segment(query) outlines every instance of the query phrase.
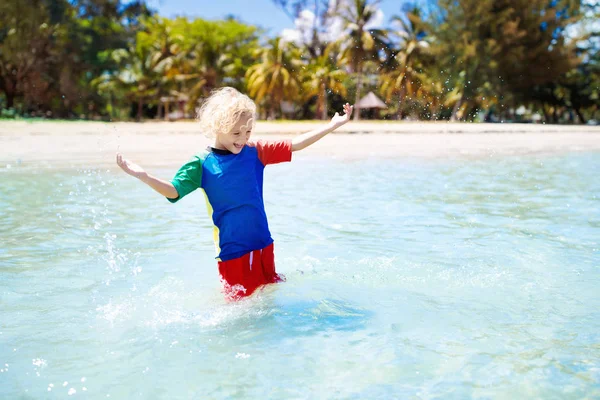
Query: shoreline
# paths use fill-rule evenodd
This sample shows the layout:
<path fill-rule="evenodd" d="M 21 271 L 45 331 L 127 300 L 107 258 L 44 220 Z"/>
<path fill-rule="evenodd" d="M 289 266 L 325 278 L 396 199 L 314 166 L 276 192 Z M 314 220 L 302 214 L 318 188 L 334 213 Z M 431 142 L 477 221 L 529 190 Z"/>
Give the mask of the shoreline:
<path fill-rule="evenodd" d="M 572 132 L 583 133 L 600 133 L 600 126 L 586 125 L 564 125 L 513 123 L 453 123 L 445 121 L 433 121 L 429 122 L 415 121 L 387 121 L 383 120 L 371 121 L 363 120 L 356 122 L 352 121 L 336 130 L 333 134 L 344 133 L 403 133 L 408 134 L 431 133 L 476 133 L 480 134 L 491 133 L 564 133 Z M 196 121 L 182 121 L 170 122 L 158 121 L 134 122 L 65 121 L 45 121 L 1 120 L 0 125 L 0 136 L 13 135 L 17 130 L 19 134 L 42 135 L 54 135 L 57 130 L 64 134 L 110 134 L 115 131 L 119 132 L 155 134 L 166 133 L 200 133 Z M 253 134 L 298 134 L 315 128 L 328 122 L 315 120 L 295 121 L 270 121 L 258 120 L 255 126 Z"/>
<path fill-rule="evenodd" d="M 327 157 L 336 159 L 391 158 L 416 158 L 433 159 L 458 157 L 469 158 L 480 158 L 504 155 L 559 154 L 578 152 L 600 152 L 600 127 L 573 125 L 492 124 L 379 122 L 351 122 L 299 154 L 303 156 Z M 210 144 L 210 140 L 198 132 L 196 122 L 108 123 L 84 122 L 46 122 L 0 121 L 0 168 L 17 164 L 40 164 L 56 166 L 83 165 L 90 167 L 113 166 L 115 153 L 119 151 L 132 160 L 147 166 L 178 166 Z M 271 139 L 290 138 L 299 133 L 305 132 L 324 123 L 320 121 L 283 123 L 258 121 L 252 139 Z"/>

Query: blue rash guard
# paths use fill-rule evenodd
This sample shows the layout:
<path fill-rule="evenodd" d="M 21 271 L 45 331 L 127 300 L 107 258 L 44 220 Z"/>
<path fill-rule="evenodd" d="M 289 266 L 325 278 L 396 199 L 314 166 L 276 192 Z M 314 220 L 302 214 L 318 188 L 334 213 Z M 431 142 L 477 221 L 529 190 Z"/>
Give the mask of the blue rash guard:
<path fill-rule="evenodd" d="M 249 142 L 237 155 L 228 151 L 211 148 L 195 156 L 187 163 L 180 168 L 171 182 L 177 190 L 178 197 L 169 201 L 174 203 L 198 188 L 202 189 L 205 195 L 208 212 L 214 224 L 214 238 L 218 260 L 225 261 L 240 257 L 252 251 L 268 247 L 273 241 L 269 229 L 263 201 L 263 173 L 266 165 L 291 161 L 291 140 L 259 141 L 255 143 Z"/>

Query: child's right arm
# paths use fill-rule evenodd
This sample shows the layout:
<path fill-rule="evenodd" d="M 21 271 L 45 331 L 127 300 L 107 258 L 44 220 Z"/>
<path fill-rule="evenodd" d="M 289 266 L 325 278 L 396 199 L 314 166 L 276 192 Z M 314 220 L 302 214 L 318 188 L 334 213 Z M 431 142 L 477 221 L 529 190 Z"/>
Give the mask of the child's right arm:
<path fill-rule="evenodd" d="M 140 166 L 123 158 L 121 154 L 118 152 L 116 158 L 118 166 L 128 174 L 137 178 L 162 195 L 170 199 L 175 199 L 179 197 L 179 195 L 176 189 L 171 182 L 160 179 L 149 174 Z"/>

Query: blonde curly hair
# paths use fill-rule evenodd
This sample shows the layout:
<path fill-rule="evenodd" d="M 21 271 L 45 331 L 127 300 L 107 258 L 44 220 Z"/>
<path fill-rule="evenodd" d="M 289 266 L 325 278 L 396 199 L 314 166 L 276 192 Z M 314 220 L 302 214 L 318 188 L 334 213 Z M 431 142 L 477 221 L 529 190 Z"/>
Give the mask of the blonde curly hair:
<path fill-rule="evenodd" d="M 248 116 L 252 118 L 252 128 L 256 117 L 256 105 L 248 96 L 231 87 L 222 87 L 212 91 L 210 95 L 204 102 L 197 113 L 197 118 L 203 131 L 208 137 L 222 133 L 229 133 L 242 116 Z"/>

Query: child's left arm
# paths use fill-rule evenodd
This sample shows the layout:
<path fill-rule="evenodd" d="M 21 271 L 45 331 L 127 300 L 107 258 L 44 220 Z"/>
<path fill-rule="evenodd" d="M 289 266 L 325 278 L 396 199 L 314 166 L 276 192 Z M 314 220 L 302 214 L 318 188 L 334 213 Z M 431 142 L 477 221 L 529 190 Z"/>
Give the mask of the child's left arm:
<path fill-rule="evenodd" d="M 330 123 L 325 126 L 303 134 L 296 137 L 292 140 L 292 151 L 296 151 L 304 149 L 322 138 L 329 133 L 345 124 L 349 121 L 353 111 L 353 106 L 347 103 L 343 106 L 344 114 L 340 115 L 336 112 Z"/>

